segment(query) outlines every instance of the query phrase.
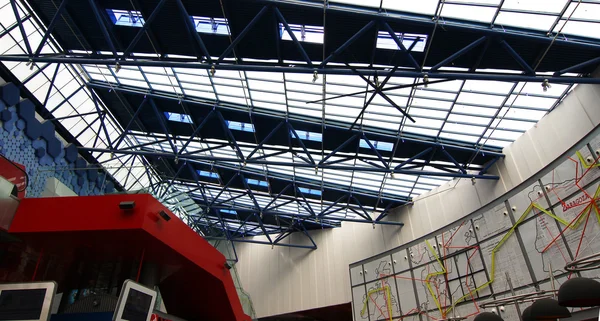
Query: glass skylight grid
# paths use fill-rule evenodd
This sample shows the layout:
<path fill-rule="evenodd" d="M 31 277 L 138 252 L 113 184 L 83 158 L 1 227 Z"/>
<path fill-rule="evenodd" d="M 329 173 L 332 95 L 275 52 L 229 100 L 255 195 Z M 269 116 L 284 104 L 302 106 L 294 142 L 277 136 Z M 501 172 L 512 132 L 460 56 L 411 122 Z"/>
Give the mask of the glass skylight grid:
<path fill-rule="evenodd" d="M 304 194 L 309 194 L 319 196 L 321 196 L 322 192 L 323 191 L 309 188 L 299 187 L 298 189 Z"/>
<path fill-rule="evenodd" d="M 198 170 L 197 171 L 197 172 L 200 176 L 205 177 L 218 179 L 219 177 L 219 175 L 217 173 L 213 172 Z"/>
<path fill-rule="evenodd" d="M 251 185 L 255 185 L 264 187 L 268 187 L 268 182 L 266 181 L 254 179 L 248 179 L 250 178 L 246 179 L 246 182 Z"/>
<path fill-rule="evenodd" d="M 196 31 L 201 33 L 221 35 L 230 35 L 230 31 L 227 18 L 218 18 L 195 16 L 191 16 L 192 21 L 196 27 Z"/>
<path fill-rule="evenodd" d="M 393 149 L 394 144 L 389 142 L 375 141 L 370 140 L 371 143 L 376 149 L 386 151 L 392 151 Z M 360 139 L 359 147 L 364 148 L 370 149 L 371 148 L 365 139 Z"/>
<path fill-rule="evenodd" d="M 107 148 L 108 144 L 104 132 L 97 133 L 99 115 L 95 114 L 96 109 L 92 96 L 92 92 L 86 88 L 77 68 L 70 65 L 60 64 L 49 65 L 37 63 L 29 67 L 27 63 L 7 62 L 2 63 L 12 72 L 39 101 L 46 101 L 46 108 L 52 111 L 52 115 L 57 118 L 81 115 L 77 117 L 65 118 L 58 120 L 84 147 L 99 148 Z M 149 185 L 150 178 L 144 168 L 144 162 L 140 156 L 130 156 L 112 157 L 107 153 L 99 153 L 95 152 L 91 154 L 101 163 L 103 168 L 128 190 L 137 190 L 145 188 Z M 19 31 L 0 36 L 0 54 L 26 54 L 25 44 Z M 23 26 L 27 31 L 27 37 L 31 44 L 38 44 L 44 33 L 35 20 L 30 18 L 17 1 L 17 9 L 21 17 Z M 0 0 L 0 10 L 3 18 L 0 22 L 0 35 L 16 21 L 8 0 Z M 122 130 L 120 126 L 114 122 L 114 118 L 110 116 L 104 119 L 108 135 L 113 142 L 117 139 Z M 54 43 L 44 45 L 41 54 L 54 54 L 62 51 Z M 122 146 L 132 146 L 137 144 L 127 137 L 123 142 Z M 53 86 L 50 82 L 56 72 L 56 76 Z M 104 111 L 104 106 L 100 100 L 99 107 Z M 116 81 L 113 77 L 102 81 Z M 10 10 L 5 12 L 6 7 Z"/>
<path fill-rule="evenodd" d="M 234 130 L 248 132 L 253 132 L 255 131 L 254 126 L 253 124 L 243 122 L 233 121 L 226 121 L 229 129 Z"/>
<path fill-rule="evenodd" d="M 412 48 L 411 51 L 422 52 L 425 50 L 428 36 L 423 34 L 410 34 L 406 33 L 396 32 L 395 34 L 399 39 L 403 46 L 407 49 Z M 401 49 L 396 42 L 392 37 L 387 31 L 379 31 L 377 41 L 376 47 L 380 49 L 400 50 Z"/>
<path fill-rule="evenodd" d="M 221 212 L 229 214 L 237 215 L 237 211 L 233 210 L 225 209 L 220 209 L 220 213 Z"/>
<path fill-rule="evenodd" d="M 312 43 L 323 44 L 324 38 L 324 26 L 316 26 L 293 24 L 288 24 L 293 33 L 298 41 Z M 291 41 L 292 39 L 289 33 L 281 22 L 279 25 L 280 32 L 280 36 L 282 40 Z"/>
<path fill-rule="evenodd" d="M 307 131 L 299 130 L 295 130 L 296 133 L 300 139 L 305 140 L 311 141 L 322 142 L 322 133 L 311 132 Z M 295 138 L 295 136 L 291 130 L 290 132 L 290 136 Z"/>
<path fill-rule="evenodd" d="M 523 83 L 456 80 L 424 87 L 398 89 L 385 93 L 397 104 L 408 111 L 418 122 L 410 123 L 385 100 L 377 95 L 356 124 L 368 134 L 371 130 L 389 133 L 389 141 L 370 141 L 377 150 L 391 151 L 404 135 L 424 135 L 438 140 L 451 139 L 479 146 L 507 146 L 551 110 L 571 87 L 567 85 L 554 84 L 545 92 L 538 83 Z M 312 103 L 307 102 L 342 94 L 365 90 L 367 84 L 356 76 L 328 75 L 313 82 L 312 75 L 274 72 L 243 72 L 220 70 L 214 75 L 198 69 L 123 66 L 118 74 L 113 67 L 85 65 L 82 70 L 94 81 L 133 86 L 145 90 L 165 91 L 186 98 L 227 103 L 229 108 L 260 113 L 264 111 L 292 119 L 314 117 L 314 123 L 327 126 L 335 121 L 348 126 L 356 119 L 364 105 L 365 95 Z M 556 20 L 553 32 L 598 38 L 598 4 L 591 1 L 579 5 L 562 0 L 550 3 L 529 3 L 513 0 L 447 0 L 440 12 L 440 25 L 457 20 L 481 22 L 496 29 L 518 27 L 546 32 Z M 447 182 L 449 178 L 396 174 L 394 178 L 382 173 L 324 169 L 317 172 L 310 168 L 271 165 L 247 164 L 242 168 L 253 171 L 253 177 L 270 177 L 284 176 L 307 185 L 298 189 L 308 195 L 320 195 L 321 187 L 391 197 L 414 197 Z M 72 93 L 72 97 L 52 114 L 56 117 L 93 112 L 94 106 L 81 82 L 59 76 L 49 99 L 49 105 L 58 106 Z M 410 12 L 434 17 L 439 0 L 422 0 L 417 4 L 387 0 L 375 1 L 338 0 L 330 2 L 334 5 L 344 4 L 376 11 L 381 5 L 386 14 L 393 15 L 399 12 Z M 236 151 L 225 141 L 212 140 L 206 142 L 194 141 L 182 152 L 237 160 Z M 103 148 L 108 144 L 101 137 L 96 143 L 94 131 L 85 128 L 97 118 L 96 114 L 61 120 L 68 128 L 81 133 L 78 138 L 86 146 L 95 145 Z M 224 18 L 192 17 L 199 33 L 229 35 L 228 22 Z M 323 26 L 289 25 L 300 42 L 323 43 Z M 396 32 L 406 48 L 423 53 L 428 44 L 428 36 Z M 134 162 L 139 165 L 142 157 L 110 159 L 108 154 L 95 154 L 115 167 L 114 174 L 123 183 L 127 173 L 122 164 Z M 370 158 L 369 145 L 360 139 L 359 159 L 340 162 L 339 166 L 371 166 L 367 161 L 381 165 L 378 160 Z M 115 25 L 143 26 L 144 20 L 139 12 L 126 11 L 115 15 Z M 218 200 L 241 196 L 230 203 L 250 210 L 255 206 L 251 198 L 239 190 L 223 192 Z M 377 45 L 379 49 L 398 50 L 398 46 L 387 32 L 379 31 Z M 209 198 L 217 197 L 219 189 L 214 180 L 219 174 L 206 171 L 198 171 L 202 181 L 212 183 L 215 189 L 206 191 Z M 37 76 L 27 84 L 39 99 L 44 99 L 47 88 Z M 305 162 L 290 152 L 276 156 L 264 157 L 265 162 Z M 291 215 L 311 215 L 306 209 L 293 202 L 277 209 Z M 255 132 L 254 124 L 227 120 L 227 126 L 234 131 Z M 191 116 L 183 112 L 169 112 L 164 115 L 171 121 L 192 124 Z M 301 140 L 323 142 L 321 133 L 295 130 Z M 155 138 L 137 136 L 125 138 L 124 144 L 137 145 L 159 140 Z M 166 141 L 143 147 L 149 150 L 172 153 L 171 145 Z M 257 189 L 256 201 L 264 207 L 272 200 L 265 189 Z M 421 79 L 393 77 L 386 86 L 410 84 Z M 129 170 L 140 180 L 145 180 L 142 165 Z M 268 181 L 249 179 L 247 184 L 268 188 Z M 321 203 L 313 198 L 308 200 L 315 209 L 327 207 L 328 201 Z M 116 138 L 120 132 L 120 126 L 110 123 L 110 136 Z M 23 42 L 8 49 L 8 53 L 23 53 Z M 78 76 L 74 68 L 60 66 L 59 75 L 65 72 Z M 292 39 L 280 23 L 280 35 L 283 40 Z M 356 217 L 352 211 L 342 210 L 333 215 Z M 26 73 L 24 64 L 12 64 L 15 71 Z M 39 74 L 47 78 L 52 76 L 53 66 Z M 186 137 L 179 137 L 173 141 L 181 149 Z M 254 148 L 244 146 L 242 153 L 247 156 Z M 226 145 L 204 152 L 198 150 L 214 147 L 221 143 Z M 256 155 L 269 152 L 267 143 Z M 403 159 L 394 159 L 390 167 L 397 166 Z M 424 171 L 439 171 L 436 167 L 426 166 Z M 241 164 L 231 162 L 231 168 L 241 168 Z M 194 197 L 202 201 L 202 195 L 195 191 Z M 44 53 L 52 53 L 57 50 L 45 48 Z M 296 148 L 297 155 L 303 156 L 301 148 Z M 568 5 L 568 9 L 560 16 L 562 9 Z M 274 205 L 283 204 L 283 200 L 277 200 Z M 239 226 L 228 221 L 226 226 Z M 132 56 L 147 57 L 134 52 Z M 336 154 L 330 161 L 339 159 Z"/>
<path fill-rule="evenodd" d="M 145 21 L 140 11 L 129 10 L 111 9 L 106 9 L 106 11 L 113 24 L 120 26 L 135 27 L 141 27 L 144 25 Z"/>
<path fill-rule="evenodd" d="M 192 124 L 193 122 L 190 115 L 178 113 L 170 112 L 164 112 L 166 118 L 170 121 L 185 123 Z"/>

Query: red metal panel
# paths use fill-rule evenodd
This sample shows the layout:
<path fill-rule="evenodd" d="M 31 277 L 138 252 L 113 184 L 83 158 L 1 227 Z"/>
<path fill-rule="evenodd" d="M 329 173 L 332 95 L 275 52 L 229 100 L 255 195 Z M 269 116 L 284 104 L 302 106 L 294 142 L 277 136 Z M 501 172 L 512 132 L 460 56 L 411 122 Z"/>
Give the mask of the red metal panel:
<path fill-rule="evenodd" d="M 14 162 L 11 162 L 7 159 L 3 157 L 0 157 L 0 175 L 13 184 L 16 185 L 19 190 L 23 189 L 26 181 L 25 166 Z M 18 193 L 18 198 L 22 199 L 25 197 L 26 191 L 24 190 Z"/>
<path fill-rule="evenodd" d="M 192 320 L 201 318 L 209 320 L 251 320 L 243 311 L 230 272 L 225 267 L 225 257 L 154 198 L 146 194 L 120 194 L 104 196 L 70 197 L 24 199 L 18 209 L 9 232 L 18 236 L 33 246 L 42 247 L 49 251 L 60 251 L 66 255 L 77 248 L 85 247 L 86 251 L 103 258 L 120 255 L 137 256 L 143 250 L 145 257 L 144 261 L 177 268 L 159 284 L 163 298 L 170 313 Z M 135 201 L 135 208 L 130 212 L 119 209 L 119 202 Z M 157 214 L 164 210 L 171 218 L 168 222 Z"/>

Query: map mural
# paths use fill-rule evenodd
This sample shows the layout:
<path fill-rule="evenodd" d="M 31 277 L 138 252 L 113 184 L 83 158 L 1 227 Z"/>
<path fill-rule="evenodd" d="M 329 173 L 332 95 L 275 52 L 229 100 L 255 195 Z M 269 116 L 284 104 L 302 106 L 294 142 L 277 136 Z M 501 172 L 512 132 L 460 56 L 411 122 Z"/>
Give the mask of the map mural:
<path fill-rule="evenodd" d="M 511 197 L 505 197 L 500 204 L 490 209 L 476 212 L 436 233 L 364 261 L 350 265 L 354 321 L 395 320 L 433 321 L 455 318 L 471 318 L 480 312 L 482 303 L 518 294 L 551 289 L 550 275 L 552 274 L 556 289 L 573 275 L 599 279 L 600 272 L 592 270 L 575 275 L 564 270 L 565 264 L 575 259 L 600 252 L 600 136 L 598 136 L 532 184 Z M 505 321 L 518 321 L 522 310 L 530 303 L 497 307 L 497 311 Z"/>

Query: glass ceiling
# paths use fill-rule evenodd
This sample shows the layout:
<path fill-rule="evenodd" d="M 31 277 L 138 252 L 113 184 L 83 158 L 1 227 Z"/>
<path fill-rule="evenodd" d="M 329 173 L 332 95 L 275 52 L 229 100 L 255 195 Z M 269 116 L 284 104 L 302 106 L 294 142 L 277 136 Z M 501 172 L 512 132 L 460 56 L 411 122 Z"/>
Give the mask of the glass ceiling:
<path fill-rule="evenodd" d="M 80 115 L 82 116 L 59 120 L 85 147 L 108 148 L 103 135 L 96 139 L 100 130 L 91 93 L 85 86 L 87 80 L 113 85 L 127 85 L 144 90 L 154 90 L 201 101 L 234 103 L 248 111 L 275 111 L 292 119 L 311 116 L 318 125 L 333 121 L 351 125 L 358 116 L 368 96 L 364 94 L 312 103 L 317 100 L 371 89 L 359 76 L 321 75 L 315 80 L 313 75 L 275 72 L 252 72 L 219 70 L 213 75 L 204 69 L 122 66 L 118 72 L 113 66 L 86 65 L 57 65 L 34 64 L 32 69 L 25 63 L 3 62 L 56 117 Z M 401 113 L 377 94 L 358 123 L 358 129 L 365 127 L 387 129 L 401 135 L 410 134 L 461 141 L 472 145 L 505 147 L 519 137 L 559 103 L 571 89 L 571 85 L 554 84 L 545 90 L 537 83 L 461 80 L 455 80 L 430 85 L 386 91 L 387 95 L 398 105 L 404 108 L 417 122 L 407 122 Z M 442 27 L 446 18 L 485 23 L 494 28 L 510 27 L 578 37 L 600 38 L 600 0 L 554 1 L 528 0 L 452 0 L 439 3 L 435 0 L 407 1 L 385 0 L 330 0 L 331 5 L 350 5 L 367 9 L 379 9 L 388 15 L 412 13 L 430 16 L 439 15 Z M 395 174 L 393 178 L 385 173 L 334 170 L 330 169 L 315 171 L 311 168 L 247 164 L 243 170 L 266 178 L 280 178 L 302 183 L 306 189 L 320 190 L 324 187 L 346 191 L 360 191 L 368 195 L 412 198 L 439 186 L 450 180 L 446 178 Z M 93 153 L 100 163 L 128 190 L 142 189 L 159 180 L 154 171 L 146 171 L 147 161 L 141 156 L 119 155 L 112 157 L 107 153 Z M 192 199 L 202 199 L 194 183 L 178 180 L 170 184 L 163 199 L 186 192 L 165 202 L 185 219 L 197 216 L 203 224 L 214 224 L 216 218 L 201 216 L 202 210 Z M 0 0 L 0 54 L 25 54 L 25 46 L 8 0 Z M 206 197 L 222 200 L 233 199 L 231 211 L 254 207 L 253 200 L 241 190 L 231 189 L 218 195 L 224 183 L 220 177 L 206 178 Z M 237 159 L 236 151 L 225 142 L 214 139 L 189 144 L 186 151 L 200 155 Z M 170 152 L 172 147 L 158 134 L 153 137 L 138 135 L 134 132 L 123 141 L 126 146 L 134 150 Z M 29 40 L 33 45 L 40 42 L 44 30 L 19 5 L 20 15 Z M 279 211 L 294 216 L 307 216 L 311 213 L 301 203 L 275 200 Z M 269 187 L 251 186 L 260 206 L 265 207 L 274 198 Z M 315 193 L 306 199 L 315 212 L 326 209 L 331 203 Z M 304 161 L 288 151 L 276 156 L 265 157 L 266 161 L 293 163 Z M 114 142 L 124 129 L 110 116 L 106 123 L 109 136 Z M 423 82 L 422 79 L 395 77 L 388 82 L 387 87 Z M 362 162 L 356 159 L 342 161 L 345 154 L 339 153 L 329 159 L 345 166 L 357 166 Z M 346 209 L 335 213 L 330 217 L 359 218 L 354 211 Z M 330 151 L 323 149 L 310 150 L 317 163 Z M 42 53 L 60 53 L 58 44 L 44 46 Z M 182 110 L 177 113 L 181 120 L 186 120 L 186 103 L 181 103 Z M 230 162 L 219 166 L 238 170 L 242 164 Z M 253 151 L 253 146 L 242 146 L 241 150 L 245 157 Z M 188 137 L 177 137 L 175 143 L 181 148 Z M 388 159 L 392 168 L 406 159 Z M 441 170 L 431 166 L 423 166 L 421 170 L 433 172 Z M 461 68 L 440 68 L 440 71 L 469 71 Z M 234 230 L 240 225 L 234 222 L 223 222 Z M 265 155 L 271 146 L 267 145 L 257 155 Z M 133 53 L 131 57 L 159 56 Z M 397 142 L 379 142 L 384 147 Z M 310 1 L 294 0 L 287 2 L 301 3 Z M 428 36 L 427 42 L 435 41 L 434 37 Z M 387 69 L 393 66 L 375 66 Z M 381 212 L 382 208 L 369 208 Z M 152 143 L 143 147 L 135 146 Z"/>
<path fill-rule="evenodd" d="M 80 115 L 82 116 L 58 120 L 85 147 L 100 146 L 107 148 L 105 136 L 97 134 L 100 124 L 91 93 L 85 86 L 85 80 L 80 76 L 81 70 L 78 66 L 49 64 L 35 64 L 29 67 L 27 63 L 2 62 L 35 96 L 41 102 L 46 102 L 46 107 L 56 118 Z M 140 157 L 112 157 L 106 153 L 102 155 L 96 155 L 98 160 L 107 171 L 128 190 L 138 190 L 146 187 L 150 184 Z M 15 28 L 17 21 L 10 4 L 10 0 L 0 0 L 0 54 L 22 54 L 26 53 L 25 45 L 19 28 Z M 42 40 L 43 32 L 26 11 L 18 3 L 17 7 L 26 33 L 30 43 L 37 44 Z M 121 129 L 112 117 L 108 117 L 105 124 L 111 140 L 115 140 L 119 136 Z M 54 44 L 46 44 L 40 53 L 54 53 L 59 52 L 58 47 Z M 55 81 L 51 87 L 51 81 L 56 73 Z M 128 139 L 125 144 L 132 144 Z"/>
<path fill-rule="evenodd" d="M 434 137 L 444 138 L 482 145 L 505 147 L 530 128 L 551 109 L 569 89 L 570 85 L 554 84 L 545 91 L 539 83 L 508 82 L 467 80 L 457 80 L 423 86 L 386 91 L 387 95 L 399 106 L 405 107 L 416 122 L 405 122 L 401 113 L 377 94 L 365 112 L 360 125 Z M 267 72 L 253 72 L 218 70 L 213 77 L 205 70 L 178 68 L 122 66 L 118 74 L 113 66 L 84 65 L 83 68 L 91 80 L 138 87 L 142 90 L 153 90 L 166 92 L 180 96 L 238 104 L 250 110 L 262 109 L 276 111 L 287 114 L 291 118 L 309 115 L 317 119 L 336 121 L 352 124 L 364 106 L 366 94 L 329 100 L 324 103 L 308 103 L 323 98 L 323 89 L 327 98 L 370 89 L 359 76 L 337 75 L 326 75 L 313 82 L 313 76 L 304 74 Z M 395 77 L 388 82 L 388 86 L 405 85 L 423 81 L 419 79 Z M 451 68 L 455 72 L 461 68 Z"/>
<path fill-rule="evenodd" d="M 574 36 L 600 39 L 600 1 L 596 0 L 461 0 L 447 0 L 443 1 L 433 0 L 406 1 L 388 0 L 328 0 L 332 4 L 349 5 L 373 9 L 378 9 L 389 15 L 410 13 L 428 16 L 439 16 L 440 24 L 444 25 L 446 19 L 462 20 L 483 23 L 491 27 L 502 28 L 518 28 L 535 31 L 541 31 L 554 35 L 560 32 L 562 37 Z M 302 3 L 310 1 L 296 0 L 286 2 Z"/>

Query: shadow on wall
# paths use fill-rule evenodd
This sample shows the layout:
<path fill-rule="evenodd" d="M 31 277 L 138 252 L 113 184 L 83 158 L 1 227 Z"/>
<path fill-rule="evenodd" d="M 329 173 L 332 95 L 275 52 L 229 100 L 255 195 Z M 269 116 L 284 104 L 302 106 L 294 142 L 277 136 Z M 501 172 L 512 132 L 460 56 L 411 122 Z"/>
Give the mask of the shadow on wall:
<path fill-rule="evenodd" d="M 25 166 L 29 179 L 26 197 L 41 197 L 48 178 L 54 177 L 80 196 L 95 195 L 101 195 L 114 192 L 114 184 L 105 173 L 99 172 L 96 165 L 90 165 L 82 158 L 78 154 L 77 146 L 73 144 L 64 145 L 56 136 L 54 124 L 48 120 L 41 122 L 36 118 L 35 106 L 33 102 L 27 99 L 21 101 L 19 89 L 12 82 L 0 86 L 0 153 L 9 159 Z"/>

